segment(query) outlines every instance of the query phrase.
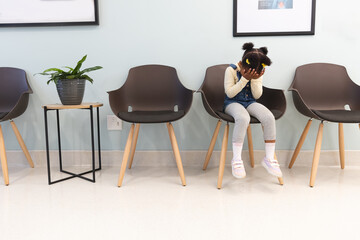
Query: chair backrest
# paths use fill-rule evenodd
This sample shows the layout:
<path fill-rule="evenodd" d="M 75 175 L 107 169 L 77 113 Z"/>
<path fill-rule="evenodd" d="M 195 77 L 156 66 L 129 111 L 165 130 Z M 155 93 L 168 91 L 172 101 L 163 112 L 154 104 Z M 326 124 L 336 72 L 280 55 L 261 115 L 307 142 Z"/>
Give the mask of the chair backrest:
<path fill-rule="evenodd" d="M 229 64 L 221 64 L 213 66 L 207 68 L 204 81 L 202 85 L 199 90 L 203 92 L 203 99 L 205 96 L 207 103 L 211 106 L 208 106 L 204 103 L 205 109 L 212 115 L 213 115 L 212 111 L 216 112 L 217 111 L 222 111 L 225 97 L 224 82 L 224 77 L 226 68 L 229 67 Z M 207 108 L 209 107 L 212 109 Z M 204 98 L 203 101 L 204 102 Z"/>
<path fill-rule="evenodd" d="M 31 89 L 27 81 L 26 74 L 24 70 L 15 68 L 4 67 L 0 67 L 0 109 L 11 110 L 16 104 L 23 93 L 28 91 L 31 92 Z"/>
<path fill-rule="evenodd" d="M 297 68 L 293 82 L 289 89 L 297 91 L 308 108 L 318 110 L 325 110 L 344 109 L 345 104 L 349 104 L 353 101 L 352 97 L 353 89 L 356 84 L 350 79 L 344 66 L 326 63 L 314 63 L 300 66 Z"/>
<path fill-rule="evenodd" d="M 127 105 L 131 107 L 133 111 L 150 111 L 173 110 L 175 105 L 182 106 L 184 105 L 184 101 L 190 101 L 183 98 L 190 96 L 189 93 L 191 93 L 190 103 L 192 100 L 192 92 L 184 87 L 181 83 L 177 75 L 176 69 L 170 66 L 158 65 L 145 65 L 136 67 L 130 69 L 126 82 L 122 88 L 127 89 L 124 92 Z"/>

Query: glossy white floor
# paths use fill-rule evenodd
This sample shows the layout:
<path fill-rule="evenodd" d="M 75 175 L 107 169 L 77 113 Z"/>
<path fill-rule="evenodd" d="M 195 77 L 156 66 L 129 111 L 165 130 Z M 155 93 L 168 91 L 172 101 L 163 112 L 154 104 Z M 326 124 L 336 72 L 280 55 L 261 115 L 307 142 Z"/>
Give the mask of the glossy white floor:
<path fill-rule="evenodd" d="M 95 184 L 79 179 L 74 179 L 48 186 L 46 167 L 37 167 L 33 169 L 26 167 L 9 167 L 10 186 L 4 186 L 1 174 L 0 187 L 0 239 L 8 240 L 49 239 L 182 239 L 359 239 L 360 213 L 360 167 L 347 165 L 344 171 L 338 166 L 319 166 L 315 188 L 308 187 L 310 166 L 295 166 L 290 170 L 283 166 L 285 186 L 278 185 L 277 179 L 271 176 L 258 164 L 253 170 L 247 165 L 247 178 L 239 180 L 232 177 L 230 166 L 226 166 L 222 190 L 217 190 L 216 185 L 218 168 L 211 165 L 205 173 L 201 168 L 184 166 L 188 186 L 182 187 L 176 167 L 157 166 L 153 167 L 135 166 L 126 172 L 122 188 L 116 187 L 120 167 L 106 167 L 96 174 L 97 180 Z"/>

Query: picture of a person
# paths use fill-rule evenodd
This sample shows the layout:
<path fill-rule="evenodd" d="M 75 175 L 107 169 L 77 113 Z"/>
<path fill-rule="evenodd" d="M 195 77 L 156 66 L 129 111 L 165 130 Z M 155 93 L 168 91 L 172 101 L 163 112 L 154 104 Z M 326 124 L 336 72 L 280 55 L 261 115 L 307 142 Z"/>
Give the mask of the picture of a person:
<path fill-rule="evenodd" d="M 258 3 L 258 9 L 292 9 L 293 7 L 293 0 L 259 0 Z"/>

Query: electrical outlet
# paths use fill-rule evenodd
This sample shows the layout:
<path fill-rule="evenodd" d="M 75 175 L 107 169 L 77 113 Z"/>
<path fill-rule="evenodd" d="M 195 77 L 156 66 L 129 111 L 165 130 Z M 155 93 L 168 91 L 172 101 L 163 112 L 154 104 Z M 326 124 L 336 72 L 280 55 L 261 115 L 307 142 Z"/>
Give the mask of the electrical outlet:
<path fill-rule="evenodd" d="M 110 130 L 122 130 L 122 123 L 121 119 L 120 119 L 114 115 L 107 115 L 107 129 Z"/>

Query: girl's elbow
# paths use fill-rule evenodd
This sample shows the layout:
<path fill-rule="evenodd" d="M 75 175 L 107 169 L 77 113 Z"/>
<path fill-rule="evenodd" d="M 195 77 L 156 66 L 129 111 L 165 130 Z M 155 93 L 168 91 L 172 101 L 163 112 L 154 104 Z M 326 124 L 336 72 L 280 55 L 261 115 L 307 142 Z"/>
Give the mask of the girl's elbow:
<path fill-rule="evenodd" d="M 260 93 L 253 94 L 253 96 L 255 99 L 259 99 L 262 95 L 262 92 L 258 92 Z"/>
<path fill-rule="evenodd" d="M 229 98 L 233 98 L 235 96 L 229 92 L 225 91 L 226 96 Z"/>

